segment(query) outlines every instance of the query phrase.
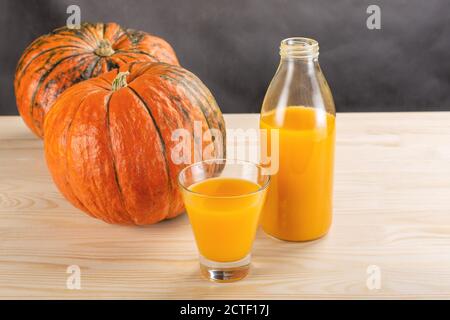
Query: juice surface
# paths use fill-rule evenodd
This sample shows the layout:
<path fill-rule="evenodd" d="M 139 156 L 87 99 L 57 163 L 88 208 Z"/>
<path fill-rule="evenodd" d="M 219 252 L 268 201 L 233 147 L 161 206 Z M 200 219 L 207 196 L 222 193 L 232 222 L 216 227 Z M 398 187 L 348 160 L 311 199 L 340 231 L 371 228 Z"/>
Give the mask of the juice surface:
<path fill-rule="evenodd" d="M 334 115 L 308 107 L 292 106 L 285 109 L 281 114 L 274 111 L 261 115 L 260 128 L 270 130 L 275 128 L 279 129 L 279 171 L 272 176 L 261 218 L 261 224 L 265 232 L 277 238 L 292 241 L 304 241 L 316 239 L 327 233 L 331 224 L 332 216 L 332 205 L 335 127 L 335 119 Z M 270 145 L 270 133 L 267 138 Z"/>
<path fill-rule="evenodd" d="M 210 260 L 220 262 L 229 262 L 241 260 L 250 252 L 258 224 L 259 217 L 265 197 L 265 191 L 256 192 L 262 187 L 260 185 L 248 180 L 233 178 L 219 178 L 207 179 L 192 185 L 188 188 L 191 192 L 184 190 L 183 195 L 185 205 L 193 230 L 196 241 L 201 255 Z"/>

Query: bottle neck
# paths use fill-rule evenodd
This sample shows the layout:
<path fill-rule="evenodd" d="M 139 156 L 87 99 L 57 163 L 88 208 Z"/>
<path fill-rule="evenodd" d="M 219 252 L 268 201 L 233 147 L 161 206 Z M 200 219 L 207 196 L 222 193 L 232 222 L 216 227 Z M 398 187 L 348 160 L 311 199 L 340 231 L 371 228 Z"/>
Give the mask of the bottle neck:
<path fill-rule="evenodd" d="M 313 66 L 317 64 L 318 64 L 318 57 L 304 58 L 280 57 L 280 65 L 288 65 L 301 67 L 304 66 Z"/>
<path fill-rule="evenodd" d="M 306 38 L 297 37 L 295 38 L 288 38 L 283 40 L 280 45 L 280 53 L 281 61 L 292 61 L 301 63 L 305 63 L 318 61 L 319 49 L 318 42 L 312 39 Z"/>
<path fill-rule="evenodd" d="M 274 111 L 283 115 L 286 108 L 294 106 L 301 106 L 314 108 L 322 114 L 325 112 L 335 115 L 334 104 L 330 89 L 321 70 L 318 59 L 319 49 L 317 41 L 311 39 L 301 38 L 290 38 L 282 41 L 280 47 L 280 53 L 281 59 L 280 64 L 272 80 L 265 96 L 261 112 L 262 114 Z"/>

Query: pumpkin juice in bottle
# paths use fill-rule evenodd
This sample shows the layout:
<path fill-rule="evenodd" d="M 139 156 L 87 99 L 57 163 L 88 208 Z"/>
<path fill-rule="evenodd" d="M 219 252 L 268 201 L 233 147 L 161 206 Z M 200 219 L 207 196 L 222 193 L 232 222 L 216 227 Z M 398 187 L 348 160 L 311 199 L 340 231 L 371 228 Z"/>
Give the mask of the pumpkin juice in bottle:
<path fill-rule="evenodd" d="M 331 92 L 318 64 L 318 44 L 315 40 L 304 38 L 290 38 L 282 41 L 280 48 L 281 61 L 277 71 L 267 91 L 261 112 L 260 127 L 267 130 L 267 147 L 260 150 L 268 150 L 268 155 L 261 154 L 262 163 L 267 166 L 266 160 L 278 156 L 278 170 L 272 173 L 271 180 L 261 218 L 261 225 L 265 232 L 274 237 L 290 241 L 306 241 L 320 238 L 328 232 L 332 219 L 333 170 L 334 162 L 335 124 L 335 109 Z M 271 141 L 271 130 L 278 130 L 278 141 Z M 278 143 L 278 154 L 270 154 L 272 143 Z"/>

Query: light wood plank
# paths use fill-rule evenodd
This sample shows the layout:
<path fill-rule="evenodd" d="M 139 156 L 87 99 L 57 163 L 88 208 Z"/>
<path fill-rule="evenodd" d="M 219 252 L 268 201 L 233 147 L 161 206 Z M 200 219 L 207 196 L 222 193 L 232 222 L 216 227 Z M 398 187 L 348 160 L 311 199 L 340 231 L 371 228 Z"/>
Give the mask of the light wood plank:
<path fill-rule="evenodd" d="M 255 242 L 252 273 L 245 280 L 231 284 L 213 284 L 199 277 L 195 244 L 186 216 L 148 227 L 125 227 L 109 225 L 86 216 L 63 199 L 53 184 L 45 164 L 41 142 L 30 133 L 19 117 L 0 117 L 0 298 L 156 298 L 160 299 L 193 298 L 241 299 L 272 298 L 302 299 L 321 298 L 450 298 L 450 125 L 450 113 L 370 113 L 338 114 L 335 186 L 335 209 L 333 228 L 324 239 L 307 243 L 292 243 L 277 241 L 259 232 Z M 258 115 L 226 115 L 227 128 L 257 128 Z M 66 289 L 67 265 L 80 265 L 82 271 L 81 290 Z M 381 290 L 369 290 L 366 285 L 368 265 L 378 265 L 381 269 Z"/>

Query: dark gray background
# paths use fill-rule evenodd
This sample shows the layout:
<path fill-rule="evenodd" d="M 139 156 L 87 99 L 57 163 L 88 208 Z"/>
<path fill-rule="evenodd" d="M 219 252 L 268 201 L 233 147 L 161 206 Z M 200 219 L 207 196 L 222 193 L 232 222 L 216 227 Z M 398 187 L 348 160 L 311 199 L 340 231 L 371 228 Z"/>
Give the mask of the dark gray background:
<path fill-rule="evenodd" d="M 305 36 L 317 39 L 321 47 L 320 62 L 334 94 L 337 110 L 342 112 L 353 111 L 450 110 L 450 0 L 387 0 L 383 1 L 343 0 L 242 0 L 238 1 L 198 0 L 157 1 L 107 0 L 98 1 L 54 0 L 41 1 L 19 0 L 0 0 L 0 64 L 0 114 L 17 114 L 13 89 L 13 79 L 15 66 L 22 52 L 34 38 L 66 23 L 66 7 L 71 4 L 78 4 L 81 8 L 82 21 L 114 21 L 124 26 L 149 32 L 164 38 L 172 44 L 183 66 L 198 75 L 212 91 L 224 112 L 258 112 L 266 89 L 276 69 L 279 59 L 278 52 L 279 40 L 293 36 Z M 366 29 L 367 7 L 370 3 L 381 6 L 382 30 L 370 30 Z"/>

